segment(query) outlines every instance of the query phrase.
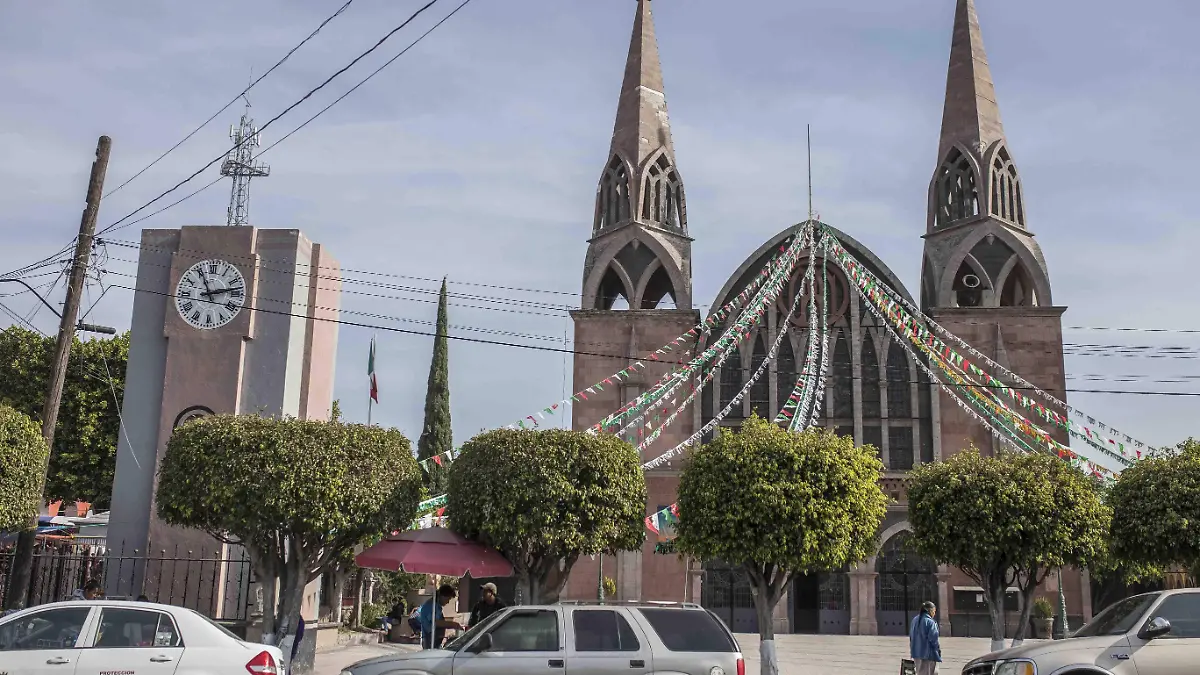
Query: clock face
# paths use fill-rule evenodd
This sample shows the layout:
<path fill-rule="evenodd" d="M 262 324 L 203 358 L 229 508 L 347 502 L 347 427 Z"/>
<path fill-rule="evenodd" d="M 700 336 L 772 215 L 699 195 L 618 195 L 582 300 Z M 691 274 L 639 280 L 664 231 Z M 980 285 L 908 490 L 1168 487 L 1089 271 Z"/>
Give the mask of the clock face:
<path fill-rule="evenodd" d="M 176 292 L 176 307 L 181 317 L 191 326 L 201 329 L 215 329 L 227 324 L 236 317 L 244 305 L 246 292 L 245 281 L 237 267 L 230 263 L 216 259 L 210 259 L 193 264 L 181 277 Z"/>

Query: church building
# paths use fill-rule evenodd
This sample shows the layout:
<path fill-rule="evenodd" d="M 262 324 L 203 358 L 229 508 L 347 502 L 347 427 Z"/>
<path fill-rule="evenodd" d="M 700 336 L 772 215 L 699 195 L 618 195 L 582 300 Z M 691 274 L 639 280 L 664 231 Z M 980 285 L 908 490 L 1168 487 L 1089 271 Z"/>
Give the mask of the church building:
<path fill-rule="evenodd" d="M 955 335 L 1058 398 L 1066 400 L 1061 320 L 1065 307 L 1053 305 L 1048 266 L 1026 218 L 1021 178 L 1003 127 L 973 0 L 957 0 L 940 137 L 927 193 L 928 221 L 910 229 L 925 240 L 923 259 L 891 263 L 921 266 L 918 301 L 882 259 L 833 223 L 823 223 L 874 275 Z M 902 635 L 922 601 L 937 602 L 944 635 L 990 636 L 990 619 L 979 588 L 961 571 L 925 560 L 910 547 L 905 490 L 907 471 L 974 445 L 987 453 L 998 447 L 991 434 L 958 407 L 869 310 L 834 264 L 829 264 L 827 282 L 832 358 L 818 424 L 878 448 L 885 468 L 879 482 L 892 501 L 879 536 L 880 550 L 860 565 L 797 578 L 775 612 L 776 632 Z M 683 170 L 676 162 L 650 0 L 638 1 L 609 154 L 600 174 L 593 223 L 583 268 L 582 304 L 573 314 L 576 345 L 605 345 L 574 356 L 574 389 L 586 388 L 639 359 L 649 367 L 575 405 L 572 428 L 585 430 L 653 385 L 670 367 L 646 357 L 704 320 L 692 295 L 691 237 L 704 233 L 690 228 Z M 643 454 L 648 461 L 687 438 L 727 406 L 764 361 L 780 330 L 787 334 L 773 363 L 718 428 L 736 428 L 753 413 L 772 420 L 793 389 L 811 322 L 805 311 L 786 318 L 808 263 L 806 252 L 774 308 L 703 390 L 693 414 L 680 417 Z M 618 601 L 696 601 L 718 613 L 736 632 L 758 632 L 749 584 L 742 572 L 716 561 L 698 562 L 655 550 L 659 542 L 650 534 L 641 550 L 595 560 L 582 558 L 574 568 L 563 598 L 595 599 L 601 578 L 613 579 Z M 804 224 L 790 225 L 749 253 L 709 305 L 714 311 L 736 297 Z M 649 514 L 674 503 L 681 469 L 678 458 L 646 471 Z M 1092 615 L 1087 574 L 1068 569 L 1062 576 L 1071 626 Z M 1044 591 L 1057 594 L 1057 577 L 1052 575 Z"/>

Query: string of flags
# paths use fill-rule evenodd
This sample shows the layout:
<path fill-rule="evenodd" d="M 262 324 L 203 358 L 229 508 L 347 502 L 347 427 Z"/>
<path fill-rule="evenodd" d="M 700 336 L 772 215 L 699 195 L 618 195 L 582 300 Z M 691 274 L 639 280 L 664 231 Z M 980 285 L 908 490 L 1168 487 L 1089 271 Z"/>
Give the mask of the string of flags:
<path fill-rule="evenodd" d="M 699 355 L 679 370 L 669 372 L 644 393 L 592 427 L 593 432 L 612 432 L 612 427 L 631 416 L 634 423 L 640 421 L 646 409 L 656 405 L 676 390 L 705 364 L 728 353 L 748 338 L 754 325 L 759 322 L 780 292 L 790 275 L 807 240 L 802 235 L 794 240 L 790 246 L 782 247 L 783 255 L 776 259 L 780 262 L 771 273 L 771 280 L 759 290 L 733 325 Z M 620 429 L 619 434 L 629 427 L 631 423 Z"/>
<path fill-rule="evenodd" d="M 777 268 L 782 264 L 783 256 L 777 256 L 744 290 L 701 323 L 650 354 L 645 360 L 658 362 L 680 345 L 702 334 L 706 334 L 715 326 L 732 312 L 737 310 L 759 287 L 772 278 L 772 269 Z M 646 362 L 640 360 L 565 399 L 544 408 L 507 427 L 511 429 L 526 429 L 539 427 L 539 421 L 556 414 L 559 410 L 604 391 L 604 386 L 613 386 L 634 374 L 647 368 Z"/>
<path fill-rule="evenodd" d="M 931 319 L 905 298 L 886 285 L 879 284 L 877 279 L 872 279 L 890 300 L 901 305 L 912 313 L 922 330 L 927 326 L 959 346 L 978 361 L 1000 372 L 1020 386 L 1032 391 L 1040 398 L 1076 416 L 1087 420 L 1091 427 L 1087 427 L 1093 436 L 1100 435 L 1113 437 L 1104 439 L 1107 444 L 1123 454 L 1127 460 L 1140 459 L 1143 454 L 1142 450 L 1150 451 L 1154 447 L 1144 443 L 1119 430 L 1093 418 L 1081 410 L 1070 405 L 1011 371 L 976 349 L 964 340 Z M 1021 398 L 1023 406 L 1037 409 L 1040 415 L 1044 407 L 1026 396 L 1016 393 L 1017 397 Z M 1060 420 L 1064 417 L 1051 410 L 1049 420 L 1061 426 L 1071 424 Z M 1121 449 L 1126 445 L 1135 449 L 1132 456 Z M 1085 433 L 1083 424 L 1079 424 L 1079 433 Z M 944 347 L 944 343 L 934 338 L 937 345 Z M 1004 385 L 997 380 L 997 385 Z M 1083 438 L 1089 440 L 1089 435 Z"/>
<path fill-rule="evenodd" d="M 662 536 L 664 530 L 671 528 L 679 522 L 679 512 L 677 503 L 674 503 L 646 517 L 644 521 L 646 527 L 657 535 Z"/>
<path fill-rule="evenodd" d="M 435 465 L 439 467 L 445 466 L 452 462 L 457 458 L 461 451 L 461 447 L 442 452 L 427 459 L 417 461 L 424 472 L 429 472 L 431 467 Z"/>
<path fill-rule="evenodd" d="M 633 416 L 633 420 L 616 432 L 622 433 L 634 424 L 640 422 L 650 406 L 657 406 L 686 382 L 709 361 L 716 359 L 716 364 L 711 366 L 700 387 L 711 380 L 716 368 L 752 333 L 753 326 L 761 321 L 766 311 L 774 302 L 793 270 L 805 245 L 812 244 L 811 231 L 806 230 L 784 250 L 783 262 L 777 270 L 771 283 L 762 288 L 746 311 L 710 346 L 680 371 L 669 374 L 647 392 L 593 427 L 594 432 L 608 431 L 625 416 Z M 640 443 L 639 450 L 654 442 L 662 432 L 694 398 L 698 390 L 694 383 L 683 405 L 652 433 Z M 667 407 L 661 410 L 666 415 Z M 676 399 L 670 403 L 675 406 Z"/>
<path fill-rule="evenodd" d="M 702 428 L 698 436 L 694 435 L 688 439 L 699 438 L 729 413 L 735 405 L 739 403 L 775 360 L 780 346 L 788 334 L 788 330 L 779 330 L 766 357 L 752 375 L 742 389 L 717 416 Z M 644 441 L 638 447 L 639 453 L 656 440 L 661 434 L 688 406 L 695 396 L 698 389 L 694 388 L 682 405 L 657 429 Z M 784 326 L 788 325 L 801 303 L 804 293 L 805 284 L 802 283 L 784 320 Z M 682 447 L 688 447 L 682 444 L 661 455 L 643 464 L 643 468 L 654 468 L 673 456 Z M 711 380 L 717 369 L 712 368 L 701 385 L 700 390 Z M 806 272 L 805 280 L 811 280 L 814 270 L 811 266 Z"/>
<path fill-rule="evenodd" d="M 919 323 L 892 302 L 879 290 L 882 284 L 844 249 L 837 240 L 827 234 L 826 245 L 849 278 L 855 282 L 857 291 L 872 302 L 865 303 L 905 349 L 911 351 L 908 345 L 897 335 L 893 325 L 897 326 L 910 343 L 918 347 L 959 387 L 965 390 L 977 405 L 988 408 L 988 416 L 998 422 L 997 416 L 1006 418 L 1013 429 L 1037 439 L 1046 449 L 1088 471 L 1094 475 L 1109 477 L 1114 473 L 1102 466 L 1079 456 L 1076 452 L 1060 444 L 1045 431 L 1003 403 L 993 391 L 994 387 L 986 387 L 974 381 L 965 373 L 956 372 L 952 364 L 964 362 L 961 356 L 935 338 L 926 330 L 922 333 Z M 945 384 L 930 370 L 933 381 L 942 385 L 964 409 L 969 410 L 956 392 Z M 1002 436 L 995 428 L 977 415 L 972 415 L 991 429 L 995 435 Z M 919 357 L 916 362 L 927 370 Z M 942 349 L 934 348 L 938 343 Z M 990 396 L 983 394 L 984 389 Z"/>

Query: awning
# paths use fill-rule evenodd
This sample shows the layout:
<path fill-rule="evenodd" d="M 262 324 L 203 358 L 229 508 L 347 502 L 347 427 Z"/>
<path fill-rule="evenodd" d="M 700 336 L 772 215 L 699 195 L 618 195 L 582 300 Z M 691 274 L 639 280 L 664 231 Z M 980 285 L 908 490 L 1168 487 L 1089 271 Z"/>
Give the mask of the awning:
<path fill-rule="evenodd" d="M 441 575 L 459 577 L 469 575 L 476 578 L 489 577 L 504 577 L 513 575 L 512 566 L 499 552 L 441 527 L 405 531 L 389 537 L 364 550 L 354 558 L 359 567 L 386 571 Z"/>

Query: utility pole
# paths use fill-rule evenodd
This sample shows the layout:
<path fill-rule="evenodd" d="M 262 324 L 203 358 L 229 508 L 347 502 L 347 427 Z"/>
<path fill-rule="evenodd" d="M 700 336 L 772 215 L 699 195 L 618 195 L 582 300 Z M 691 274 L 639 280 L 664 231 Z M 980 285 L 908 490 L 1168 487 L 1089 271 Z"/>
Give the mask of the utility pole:
<path fill-rule="evenodd" d="M 68 285 L 55 347 L 54 357 L 42 415 L 42 432 L 48 447 L 52 449 L 62 393 L 71 349 L 75 335 L 81 297 L 93 243 L 97 217 L 111 148 L 111 137 L 100 136 L 92 168 L 75 251 L 71 266 Z M 30 529 L 19 534 L 11 571 L 7 605 L 9 609 L 24 607 L 27 598 L 31 577 L 37 522 L 36 516 Z M 43 468 L 43 490 L 49 466 Z"/>

